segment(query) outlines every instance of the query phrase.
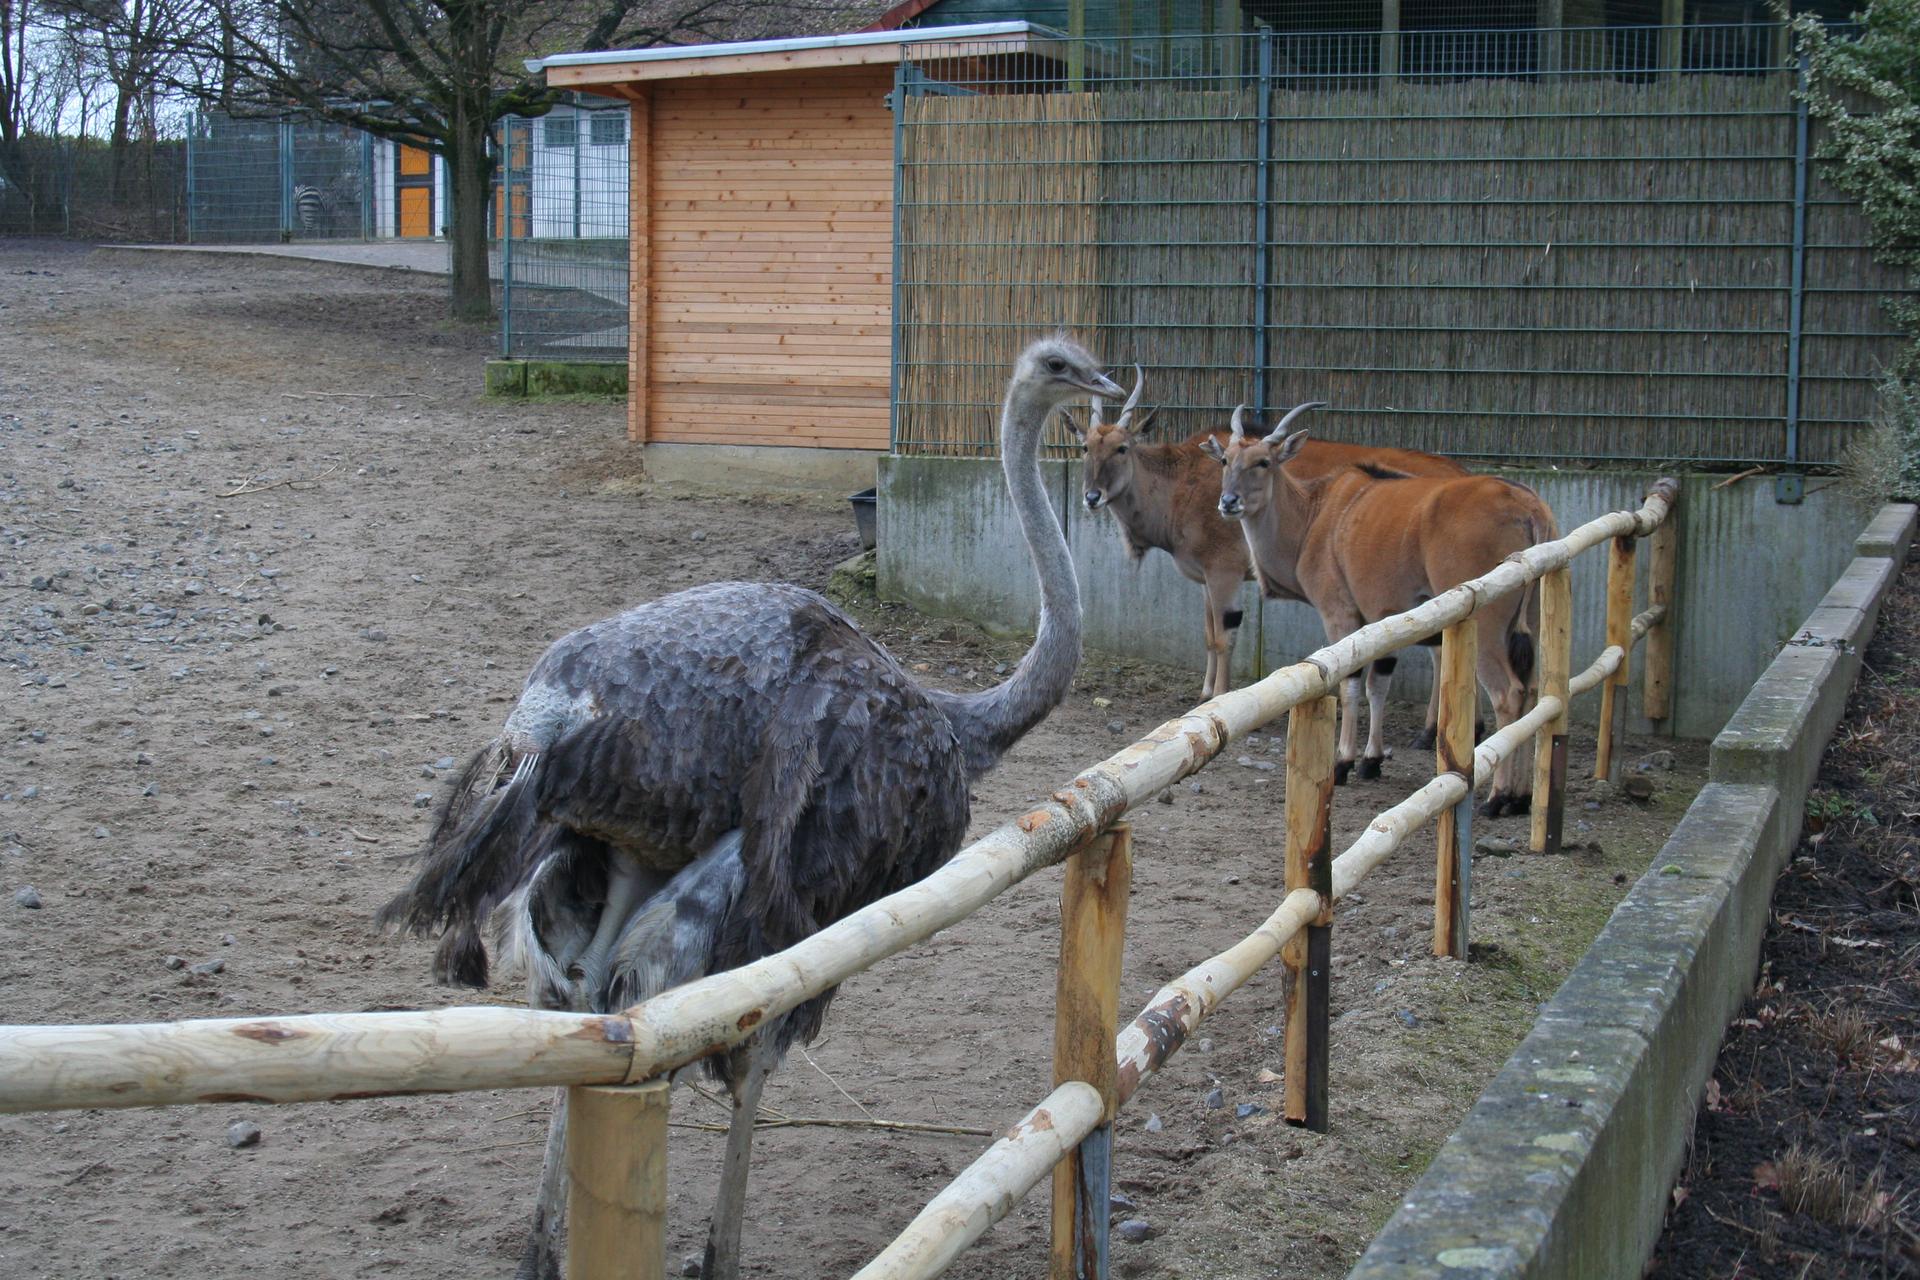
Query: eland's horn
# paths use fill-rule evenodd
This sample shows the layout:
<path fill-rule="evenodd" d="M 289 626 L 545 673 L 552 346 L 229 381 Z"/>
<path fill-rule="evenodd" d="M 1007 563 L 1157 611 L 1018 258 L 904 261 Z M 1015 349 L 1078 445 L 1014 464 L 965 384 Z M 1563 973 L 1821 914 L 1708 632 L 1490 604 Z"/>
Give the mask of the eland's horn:
<path fill-rule="evenodd" d="M 1277 442 L 1285 436 L 1288 427 L 1294 419 L 1309 410 L 1327 407 L 1327 402 L 1304 402 L 1290 409 L 1265 437 L 1268 442 Z"/>
<path fill-rule="evenodd" d="M 1245 416 L 1247 407 L 1244 403 L 1237 406 L 1233 412 L 1231 420 L 1231 439 L 1235 441 L 1243 440 L 1246 436 L 1245 425 Z"/>
<path fill-rule="evenodd" d="M 1124 403 L 1116 425 L 1124 429 L 1129 425 L 1132 414 L 1138 404 L 1142 394 L 1144 385 L 1144 377 L 1140 366 L 1137 363 L 1134 367 L 1136 375 L 1135 385 Z"/>

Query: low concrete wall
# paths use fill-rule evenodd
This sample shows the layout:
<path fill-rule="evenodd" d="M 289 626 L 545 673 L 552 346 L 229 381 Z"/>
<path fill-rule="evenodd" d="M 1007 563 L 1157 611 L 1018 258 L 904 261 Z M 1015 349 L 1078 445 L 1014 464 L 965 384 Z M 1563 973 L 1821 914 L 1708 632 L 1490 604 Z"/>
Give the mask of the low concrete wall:
<path fill-rule="evenodd" d="M 844 496 L 874 487 L 877 462 L 883 455 L 877 451 L 802 447 L 750 446 L 662 443 L 647 443 L 643 459 L 649 477 L 659 482 L 711 490 L 826 494 Z"/>
<path fill-rule="evenodd" d="M 1637 1278 L 1656 1240 L 1696 1110 L 1726 1026 L 1750 992 L 1774 883 L 1799 836 L 1807 791 L 1841 714 L 1884 598 L 1914 537 L 1915 508 L 1888 507 L 1859 539 L 1862 549 L 1752 688 L 1714 743 L 1711 778 L 1667 843 L 1523 1041 L 1350 1275 L 1350 1280 Z"/>
<path fill-rule="evenodd" d="M 1660 729 L 1683 737 L 1708 738 L 1718 732 L 1753 682 L 1850 557 L 1856 532 L 1867 517 L 1835 488 L 1822 489 L 1798 506 L 1779 505 L 1764 477 L 1719 490 L 1715 476 L 1687 477 L 1680 503 L 1675 715 Z M 878 587 L 883 597 L 1010 632 L 1031 629 L 1039 606 L 1026 551 L 1006 498 L 997 460 L 888 456 L 880 460 Z M 1201 588 L 1180 576 L 1165 553 L 1153 552 L 1136 565 L 1125 558 L 1110 512 L 1088 513 L 1079 501 L 1079 463 L 1043 463 L 1083 585 L 1087 643 L 1095 649 L 1192 667 L 1197 691 L 1205 657 L 1201 637 Z M 1247 617 L 1235 655 L 1238 682 L 1287 664 L 1326 642 L 1318 617 L 1306 604 L 1258 601 L 1251 583 L 1242 590 Z M 1637 507 L 1655 473 L 1515 471 L 1505 473 L 1536 487 L 1566 529 L 1610 511 Z M 1603 647 L 1605 560 L 1596 552 L 1580 561 L 1574 572 L 1576 660 L 1583 664 Z M 1431 679 L 1431 663 L 1418 658 L 1402 664 L 1394 685 L 1396 699 L 1423 701 Z M 1576 704 L 1575 717 L 1597 715 L 1597 698 Z M 1628 703 L 1638 718 L 1638 694 Z"/>

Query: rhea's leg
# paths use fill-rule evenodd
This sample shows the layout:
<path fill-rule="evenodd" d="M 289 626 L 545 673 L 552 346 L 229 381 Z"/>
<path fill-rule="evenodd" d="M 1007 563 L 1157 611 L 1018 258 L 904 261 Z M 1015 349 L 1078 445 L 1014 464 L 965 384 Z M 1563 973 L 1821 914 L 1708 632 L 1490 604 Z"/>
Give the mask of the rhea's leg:
<path fill-rule="evenodd" d="M 773 1064 L 774 1048 L 767 1034 L 754 1036 L 741 1050 L 734 1051 L 732 1093 L 733 1107 L 723 1159 L 720 1183 L 702 1270 L 703 1280 L 737 1280 L 750 1153 L 761 1092 Z"/>
<path fill-rule="evenodd" d="M 568 968 L 569 976 L 578 980 L 582 1011 L 597 1011 L 606 988 L 614 945 L 652 880 L 636 864 L 618 853 L 610 851 L 607 858 L 607 883 L 605 900 L 591 944 Z"/>
<path fill-rule="evenodd" d="M 565 1226 L 567 1189 L 566 1156 L 567 1088 L 556 1088 L 537 1201 L 532 1223 L 520 1263 L 515 1273 L 515 1280 L 561 1280 L 560 1245 Z"/>

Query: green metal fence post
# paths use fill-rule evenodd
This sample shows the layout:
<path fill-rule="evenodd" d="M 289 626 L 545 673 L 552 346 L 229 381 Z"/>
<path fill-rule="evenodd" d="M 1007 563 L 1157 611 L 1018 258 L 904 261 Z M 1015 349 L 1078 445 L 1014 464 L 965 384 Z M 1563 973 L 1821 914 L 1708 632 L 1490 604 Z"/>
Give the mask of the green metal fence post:
<path fill-rule="evenodd" d="M 902 378 L 901 371 L 905 319 L 902 313 L 902 274 L 906 259 L 902 242 L 904 185 L 904 120 L 909 64 L 906 59 L 907 50 L 903 47 L 900 61 L 896 65 L 893 89 L 887 100 L 893 114 L 893 173 L 890 331 L 889 451 L 900 452 Z"/>
<path fill-rule="evenodd" d="M 293 126 L 291 122 L 283 120 L 278 125 L 278 166 L 280 197 L 280 233 L 282 240 L 290 239 L 293 231 L 292 171 L 293 165 Z"/>
<path fill-rule="evenodd" d="M 512 159 L 515 147 L 515 118 L 509 117 L 502 120 L 502 136 L 506 145 L 501 147 L 500 170 L 502 177 L 499 223 L 501 251 L 501 352 L 504 359 L 513 356 L 512 299 L 513 278 L 512 249 L 514 222 L 514 200 Z M 531 192 L 529 192 L 529 213 L 531 217 Z M 531 164 L 531 142 L 529 138 L 529 160 Z"/>
<path fill-rule="evenodd" d="M 1270 256 L 1272 185 L 1272 103 L 1274 64 L 1273 33 L 1270 28 L 1261 28 L 1258 57 L 1257 168 L 1255 177 L 1254 288 L 1255 293 L 1254 356 L 1252 364 L 1256 379 L 1253 402 L 1257 421 L 1264 420 L 1267 405 L 1268 349 L 1271 314 L 1270 291 Z"/>
<path fill-rule="evenodd" d="M 1796 464 L 1800 459 L 1801 366 L 1804 301 L 1806 229 L 1808 197 L 1809 142 L 1809 114 L 1804 96 L 1809 70 L 1809 57 L 1801 52 L 1796 79 L 1796 127 L 1793 219 L 1790 280 L 1788 352 L 1786 373 L 1785 448 L 1787 462 Z M 1776 498 L 1782 502 L 1799 502 L 1803 492 L 1803 478 L 1797 475 L 1776 477 Z"/>

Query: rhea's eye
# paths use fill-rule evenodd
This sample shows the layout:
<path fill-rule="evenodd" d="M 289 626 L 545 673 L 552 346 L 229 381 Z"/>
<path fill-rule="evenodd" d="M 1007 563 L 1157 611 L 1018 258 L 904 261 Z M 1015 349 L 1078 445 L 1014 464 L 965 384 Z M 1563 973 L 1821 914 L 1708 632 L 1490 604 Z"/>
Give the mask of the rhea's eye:
<path fill-rule="evenodd" d="M 1052 373 L 1059 374 L 1065 371 L 1066 365 L 1064 361 L 1058 357 L 1048 358 L 1046 363 L 1048 370 Z"/>

